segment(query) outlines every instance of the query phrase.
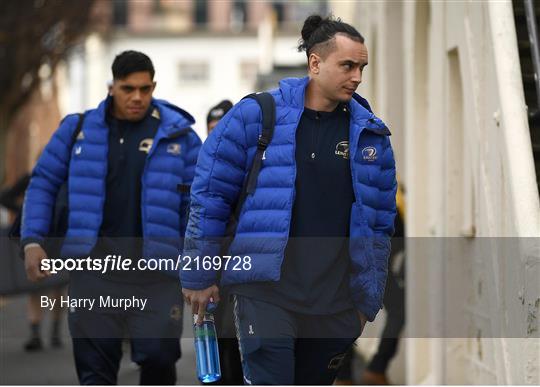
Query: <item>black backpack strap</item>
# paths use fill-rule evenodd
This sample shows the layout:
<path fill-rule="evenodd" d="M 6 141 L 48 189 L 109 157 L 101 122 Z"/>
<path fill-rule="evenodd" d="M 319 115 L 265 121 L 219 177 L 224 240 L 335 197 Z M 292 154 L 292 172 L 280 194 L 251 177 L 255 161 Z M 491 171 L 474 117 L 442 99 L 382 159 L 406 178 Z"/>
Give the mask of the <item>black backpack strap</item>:
<path fill-rule="evenodd" d="M 242 188 L 233 216 L 236 222 L 238 221 L 242 207 L 248 195 L 255 192 L 257 180 L 260 170 L 264 153 L 272 139 L 275 125 L 275 101 L 271 94 L 267 92 L 248 94 L 245 98 L 251 98 L 258 102 L 261 109 L 262 117 L 262 133 L 258 141 L 256 154 L 255 154 L 252 165 L 247 178 Z M 234 235 L 234 230 L 229 230 L 228 234 Z M 236 223 L 235 221 L 230 224 Z"/>
<path fill-rule="evenodd" d="M 245 97 L 255 99 L 261 107 L 262 115 L 262 133 L 258 141 L 256 154 L 255 154 L 252 166 L 247 179 L 246 191 L 248 195 L 255 192 L 257 180 L 260 170 L 264 153 L 272 139 L 275 125 L 275 101 L 271 94 L 267 92 L 262 92 L 260 93 L 251 94 Z"/>
<path fill-rule="evenodd" d="M 85 114 L 83 113 L 79 113 L 77 114 L 79 118 L 79 119 L 75 130 L 72 135 L 71 142 L 71 146 L 73 146 L 76 141 L 79 134 L 81 132 L 83 123 L 85 118 Z"/>

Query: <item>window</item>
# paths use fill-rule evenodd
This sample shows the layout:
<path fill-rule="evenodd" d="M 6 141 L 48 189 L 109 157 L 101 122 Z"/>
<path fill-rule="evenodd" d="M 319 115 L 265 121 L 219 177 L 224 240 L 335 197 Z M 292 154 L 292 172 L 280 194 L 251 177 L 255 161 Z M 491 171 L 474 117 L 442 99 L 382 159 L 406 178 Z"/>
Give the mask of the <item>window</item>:
<path fill-rule="evenodd" d="M 272 6 L 276 15 L 277 22 L 280 27 L 284 22 L 285 20 L 285 5 L 283 2 L 279 1 L 273 1 Z"/>
<path fill-rule="evenodd" d="M 198 82 L 204 82 L 208 80 L 209 76 L 209 66 L 207 62 L 199 61 L 197 62 L 181 62 L 179 65 L 179 78 L 180 82 L 187 82 L 191 83 Z"/>
<path fill-rule="evenodd" d="M 125 26 L 127 23 L 127 11 L 128 3 L 124 0 L 114 0 L 113 5 L 113 25 L 118 26 Z"/>
<path fill-rule="evenodd" d="M 243 30 L 245 27 L 247 19 L 247 9 L 245 0 L 235 0 L 231 12 L 231 29 L 238 32 Z"/>
<path fill-rule="evenodd" d="M 195 22 L 197 26 L 202 27 L 206 26 L 208 19 L 207 15 L 208 7 L 208 2 L 205 0 L 195 0 L 194 4 Z"/>

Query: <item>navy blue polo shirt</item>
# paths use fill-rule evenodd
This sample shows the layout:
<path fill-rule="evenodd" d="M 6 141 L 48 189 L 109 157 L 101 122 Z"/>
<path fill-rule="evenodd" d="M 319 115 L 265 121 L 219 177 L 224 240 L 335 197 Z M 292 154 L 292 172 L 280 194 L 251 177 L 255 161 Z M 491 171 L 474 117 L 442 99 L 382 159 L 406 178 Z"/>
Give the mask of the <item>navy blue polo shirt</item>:
<path fill-rule="evenodd" d="M 350 224 L 350 212 L 354 197 L 349 156 L 349 130 L 350 114 L 345 105 L 340 104 L 333 112 L 320 112 L 305 108 L 296 131 L 296 176 L 295 187 L 296 193 L 293 208 L 288 242 L 281 270 L 281 279 L 277 282 L 263 282 L 234 285 L 231 289 L 232 293 L 276 304 L 284 308 L 307 314 L 333 314 L 353 307 L 349 291 L 350 257 L 348 251 L 348 240 Z"/>
<path fill-rule="evenodd" d="M 124 258 L 129 258 L 135 261 L 141 258 L 143 242 L 141 203 L 142 185 L 142 177 L 147 157 L 160 123 L 159 113 L 155 107 L 151 106 L 142 120 L 136 122 L 117 119 L 109 112 L 106 119 L 109 127 L 108 146 L 108 166 L 106 184 L 106 193 L 103 211 L 103 217 L 98 242 L 91 253 L 92 257 L 103 258 L 109 254 L 120 255 Z M 135 281 L 146 280 L 156 277 L 152 271 L 140 272 L 136 270 L 104 273 L 108 279 Z"/>
<path fill-rule="evenodd" d="M 156 115 L 151 115 L 155 107 L 150 107 L 144 118 L 137 122 L 116 119 L 109 113 L 107 120 L 109 127 L 108 169 L 106 184 L 106 195 L 103 213 L 103 220 L 100 231 L 100 235 L 110 237 L 142 237 L 141 196 L 141 179 L 148 154 L 160 122 Z"/>

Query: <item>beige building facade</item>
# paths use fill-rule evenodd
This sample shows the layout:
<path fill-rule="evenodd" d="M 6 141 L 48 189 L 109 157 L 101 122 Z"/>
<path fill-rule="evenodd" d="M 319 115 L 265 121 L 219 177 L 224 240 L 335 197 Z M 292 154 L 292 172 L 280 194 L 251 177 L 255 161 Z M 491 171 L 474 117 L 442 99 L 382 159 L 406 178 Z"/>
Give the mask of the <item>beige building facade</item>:
<path fill-rule="evenodd" d="M 540 205 L 521 72 L 512 1 L 418 1 L 383 1 L 333 2 L 335 15 L 350 15 L 349 20 L 364 34 L 371 58 L 360 92 L 372 102 L 375 112 L 385 119 L 391 130 L 399 177 L 406 190 L 407 212 L 407 326 L 404 334 L 405 380 L 408 384 L 540 384 L 540 345 L 538 325 L 538 307 L 540 302 Z"/>

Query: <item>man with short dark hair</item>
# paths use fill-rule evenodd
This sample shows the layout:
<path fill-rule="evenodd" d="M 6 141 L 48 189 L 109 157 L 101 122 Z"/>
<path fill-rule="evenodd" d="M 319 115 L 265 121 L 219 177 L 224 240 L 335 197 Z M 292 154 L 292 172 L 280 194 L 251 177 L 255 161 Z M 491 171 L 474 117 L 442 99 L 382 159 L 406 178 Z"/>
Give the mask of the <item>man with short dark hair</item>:
<path fill-rule="evenodd" d="M 242 358 L 244 381 L 249 384 L 331 384 L 344 354 L 363 329 L 366 320 L 373 321 L 382 305 L 396 207 L 395 202 L 396 183 L 394 159 L 387 126 L 374 115 L 367 101 L 355 93 L 369 58 L 363 38 L 355 28 L 338 20 L 313 15 L 305 20 L 299 49 L 306 51 L 308 62 L 308 78 L 288 78 L 281 81 L 278 89 L 270 91 L 276 103 L 275 134 L 264 152 L 254 192 L 247 196 L 240 213 L 235 235 L 228 253 L 232 258 L 228 265 L 202 270 L 192 265 L 181 271 L 183 295 L 201 321 L 208 301 L 218 301 L 220 296 L 218 285 L 229 286 L 234 298 L 234 315 Z M 184 254 L 190 257 L 218 256 L 222 245 L 215 240 L 223 237 L 255 155 L 261 146 L 262 114 L 256 102 L 247 97 L 237 104 L 218 124 L 202 147 L 191 192 L 191 205 Z"/>
<path fill-rule="evenodd" d="M 233 106 L 232 102 L 228 100 L 223 100 L 215 106 L 210 109 L 207 116 L 207 131 L 209 135 L 213 129 L 219 121 Z"/>
<path fill-rule="evenodd" d="M 69 305 L 69 322 L 78 376 L 81 384 L 116 384 L 119 365 L 122 355 L 122 341 L 126 336 L 130 338 L 132 360 L 141 366 L 140 384 L 174 384 L 176 380 L 175 364 L 180 356 L 179 338 L 182 325 L 182 301 L 176 272 L 168 273 L 144 270 L 149 258 L 177 258 L 187 221 L 188 187 L 193 178 L 195 165 L 201 141 L 191 128 L 195 120 L 186 112 L 168 102 L 152 98 L 155 85 L 153 63 L 144 53 L 128 50 L 118 55 L 112 64 L 113 82 L 109 89 L 109 96 L 95 109 L 87 111 L 83 117 L 68 114 L 52 137 L 34 169 L 24 204 L 22 228 L 22 240 L 28 277 L 32 280 L 38 280 L 50 274 L 41 270 L 44 259 L 49 258 L 43 248 L 52 220 L 56 197 L 63 183 L 68 182 L 68 225 L 61 253 L 62 257 L 91 258 L 93 263 L 131 258 L 133 265 L 106 270 L 75 270 L 70 273 Z"/>

